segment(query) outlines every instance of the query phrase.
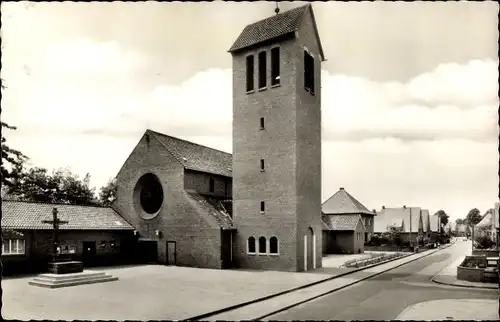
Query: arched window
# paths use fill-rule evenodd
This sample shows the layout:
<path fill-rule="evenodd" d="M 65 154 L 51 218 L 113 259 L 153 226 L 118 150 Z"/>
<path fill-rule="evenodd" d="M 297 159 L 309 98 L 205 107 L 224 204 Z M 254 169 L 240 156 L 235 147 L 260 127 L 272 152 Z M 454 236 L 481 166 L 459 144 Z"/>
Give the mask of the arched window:
<path fill-rule="evenodd" d="M 279 252 L 278 241 L 277 237 L 274 236 L 270 238 L 270 254 L 278 254 Z"/>
<path fill-rule="evenodd" d="M 266 242 L 266 238 L 264 237 L 260 237 L 259 240 L 259 253 L 262 254 L 266 254 L 267 252 L 266 245 L 267 247 Z"/>
<path fill-rule="evenodd" d="M 253 253 L 253 255 L 256 251 L 256 247 L 255 238 L 252 236 L 248 238 L 248 253 Z"/>

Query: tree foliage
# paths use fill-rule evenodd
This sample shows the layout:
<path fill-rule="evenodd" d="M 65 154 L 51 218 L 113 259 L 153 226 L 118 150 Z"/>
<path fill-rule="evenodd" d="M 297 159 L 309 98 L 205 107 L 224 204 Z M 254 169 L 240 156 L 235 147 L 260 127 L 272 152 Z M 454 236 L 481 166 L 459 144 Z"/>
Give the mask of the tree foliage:
<path fill-rule="evenodd" d="M 470 225 L 476 225 L 482 220 L 482 216 L 480 215 L 480 211 L 476 208 L 472 208 L 467 215 L 466 220 L 467 224 Z"/>
<path fill-rule="evenodd" d="M 77 175 L 66 169 L 58 169 L 49 174 L 46 168 L 34 167 L 20 173 L 20 177 L 16 184 L 10 187 L 7 191 L 8 195 L 20 200 L 41 202 L 50 203 L 58 203 L 80 205 L 90 205 L 98 203 L 95 197 L 95 189 L 90 187 L 90 176 L 88 173 L 82 180 Z"/>
<path fill-rule="evenodd" d="M 458 218 L 459 219 L 455 219 L 457 220 L 455 221 L 457 225 L 461 225 L 464 224 L 464 219 Z"/>
<path fill-rule="evenodd" d="M 440 210 L 435 213 L 436 214 L 437 214 L 440 219 L 441 225 L 443 226 L 447 225 L 449 221 L 449 217 L 444 210 Z M 442 226 L 441 229 L 442 231 Z"/>
<path fill-rule="evenodd" d="M 102 205 L 106 206 L 110 206 L 116 198 L 116 196 L 117 184 L 116 179 L 113 179 L 108 181 L 108 182 L 105 186 L 101 187 L 99 194 L 99 200 Z"/>
<path fill-rule="evenodd" d="M 6 139 L 4 135 L 2 135 L 1 142 L 1 180 L 2 186 L 10 187 L 16 184 L 23 169 L 24 164 L 28 157 L 21 152 L 9 146 Z M 2 132 L 6 129 L 11 130 L 16 130 L 17 128 L 8 124 L 4 122 L 1 122 L 1 126 Z"/>

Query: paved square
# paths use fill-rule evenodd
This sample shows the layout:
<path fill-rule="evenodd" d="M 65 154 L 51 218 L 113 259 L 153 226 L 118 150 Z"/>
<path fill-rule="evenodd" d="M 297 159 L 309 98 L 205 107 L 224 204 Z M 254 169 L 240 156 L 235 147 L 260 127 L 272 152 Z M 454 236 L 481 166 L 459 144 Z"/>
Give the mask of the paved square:
<path fill-rule="evenodd" d="M 220 309 L 331 277 L 332 273 L 323 272 L 293 273 L 266 271 L 204 269 L 155 265 L 145 265 L 116 268 L 96 269 L 96 271 L 105 271 L 120 278 L 118 281 L 98 284 L 92 284 L 56 289 L 49 289 L 31 286 L 27 283 L 32 277 L 15 278 L 2 280 L 3 296 L 2 314 L 4 318 L 26 320 L 32 319 L 67 320 L 150 320 L 183 319 Z"/>

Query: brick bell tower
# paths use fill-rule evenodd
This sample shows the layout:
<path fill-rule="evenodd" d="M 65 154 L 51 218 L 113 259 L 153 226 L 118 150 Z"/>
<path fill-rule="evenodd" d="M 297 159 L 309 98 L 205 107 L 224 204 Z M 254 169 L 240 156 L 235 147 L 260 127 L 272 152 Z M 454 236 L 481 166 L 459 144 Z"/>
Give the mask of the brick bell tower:
<path fill-rule="evenodd" d="M 321 267 L 322 248 L 321 197 L 321 63 L 324 57 L 316 25 L 312 6 L 308 4 L 282 13 L 278 13 L 268 18 L 246 26 L 229 51 L 233 59 L 233 218 L 237 231 L 235 238 L 234 258 L 238 267 L 286 271 L 305 271 Z"/>

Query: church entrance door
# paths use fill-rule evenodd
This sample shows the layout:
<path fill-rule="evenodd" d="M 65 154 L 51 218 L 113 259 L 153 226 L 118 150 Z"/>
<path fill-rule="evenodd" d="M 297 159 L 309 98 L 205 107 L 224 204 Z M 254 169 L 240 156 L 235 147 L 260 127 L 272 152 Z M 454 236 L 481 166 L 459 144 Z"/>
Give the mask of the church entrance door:
<path fill-rule="evenodd" d="M 167 241 L 166 248 L 166 265 L 176 265 L 176 242 L 174 241 Z"/>

